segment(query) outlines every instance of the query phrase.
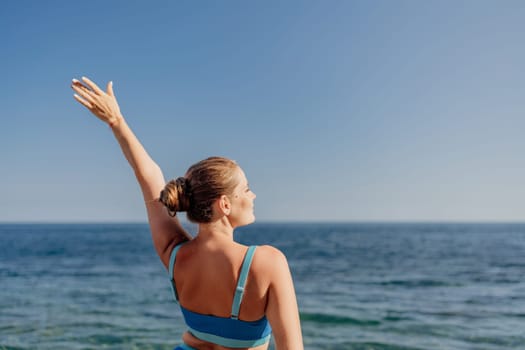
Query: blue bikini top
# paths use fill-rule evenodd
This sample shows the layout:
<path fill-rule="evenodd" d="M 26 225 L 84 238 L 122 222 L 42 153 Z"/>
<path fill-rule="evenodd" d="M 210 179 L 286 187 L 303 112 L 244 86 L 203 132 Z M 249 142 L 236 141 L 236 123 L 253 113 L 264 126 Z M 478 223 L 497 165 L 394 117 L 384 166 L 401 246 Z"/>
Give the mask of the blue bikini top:
<path fill-rule="evenodd" d="M 185 308 L 179 303 L 184 318 L 190 332 L 196 337 L 202 340 L 227 347 L 240 348 L 245 348 L 258 346 L 268 342 L 271 336 L 271 327 L 265 315 L 257 321 L 245 321 L 238 319 L 239 311 L 248 274 L 255 250 L 257 246 L 250 246 L 244 258 L 235 292 L 232 306 L 231 317 L 222 317 L 211 315 L 206 315 L 193 312 Z M 174 266 L 177 252 L 184 243 L 176 246 L 171 253 L 169 265 L 169 275 L 174 296 L 177 303 L 179 302 L 174 277 Z"/>

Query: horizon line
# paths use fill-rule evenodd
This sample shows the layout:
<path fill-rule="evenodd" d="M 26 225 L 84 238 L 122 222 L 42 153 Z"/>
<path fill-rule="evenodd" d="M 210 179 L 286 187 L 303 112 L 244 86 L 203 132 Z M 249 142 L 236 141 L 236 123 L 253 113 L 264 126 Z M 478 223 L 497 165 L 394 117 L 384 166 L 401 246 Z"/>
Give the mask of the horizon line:
<path fill-rule="evenodd" d="M 249 225 L 258 224 L 525 224 L 525 220 L 480 220 L 476 221 L 472 220 L 328 220 L 259 220 Z M 65 220 L 61 221 L 55 220 L 17 221 L 13 220 L 3 221 L 0 220 L 0 225 L 21 225 L 25 224 L 42 225 L 87 225 L 91 224 L 96 225 L 127 224 L 134 225 L 148 225 L 148 221 L 135 221 L 113 220 L 95 220 L 85 221 L 79 220 L 69 221 Z M 196 225 L 198 224 L 185 220 L 180 220 L 181 224 Z"/>

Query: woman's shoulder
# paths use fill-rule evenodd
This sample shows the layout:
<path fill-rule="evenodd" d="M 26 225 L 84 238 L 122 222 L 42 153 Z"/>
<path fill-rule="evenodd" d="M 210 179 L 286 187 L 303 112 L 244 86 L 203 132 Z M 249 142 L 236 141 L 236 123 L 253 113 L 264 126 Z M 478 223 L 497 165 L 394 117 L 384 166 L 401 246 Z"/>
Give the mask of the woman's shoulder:
<path fill-rule="evenodd" d="M 288 267 L 288 263 L 285 255 L 282 251 L 275 247 L 270 245 L 262 245 L 257 247 L 253 260 L 252 265 L 255 270 L 262 272 L 268 272 L 270 273 L 276 269 Z"/>
<path fill-rule="evenodd" d="M 283 252 L 277 248 L 273 246 L 269 245 L 259 245 L 256 250 L 257 254 L 262 257 L 268 258 L 283 259 L 287 259 L 286 258 Z"/>

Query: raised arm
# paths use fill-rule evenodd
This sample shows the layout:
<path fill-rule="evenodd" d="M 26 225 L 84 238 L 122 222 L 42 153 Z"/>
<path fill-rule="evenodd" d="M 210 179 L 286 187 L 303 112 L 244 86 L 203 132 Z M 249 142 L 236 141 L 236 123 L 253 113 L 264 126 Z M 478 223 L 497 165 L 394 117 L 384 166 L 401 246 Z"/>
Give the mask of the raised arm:
<path fill-rule="evenodd" d="M 73 78 L 72 87 L 75 92 L 74 98 L 101 120 L 109 125 L 125 156 L 133 170 L 142 191 L 147 211 L 150 228 L 155 249 L 164 265 L 168 267 L 170 250 L 177 244 L 192 237 L 185 231 L 176 217 L 171 217 L 165 208 L 158 200 L 159 195 L 165 184 L 165 179 L 159 166 L 153 161 L 126 122 L 120 111 L 118 103 L 113 92 L 112 81 L 107 84 L 107 93 L 100 89 L 97 85 L 87 78 L 83 77 L 83 83 Z"/>

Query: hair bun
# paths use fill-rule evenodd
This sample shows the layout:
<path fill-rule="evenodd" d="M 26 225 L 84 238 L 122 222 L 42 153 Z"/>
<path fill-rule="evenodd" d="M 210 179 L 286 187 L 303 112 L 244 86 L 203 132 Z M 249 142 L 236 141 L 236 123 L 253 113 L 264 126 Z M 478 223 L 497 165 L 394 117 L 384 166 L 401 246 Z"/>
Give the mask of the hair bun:
<path fill-rule="evenodd" d="M 180 177 L 176 179 L 169 181 L 161 192 L 159 200 L 165 205 L 171 215 L 174 216 L 178 212 L 183 212 L 189 210 L 189 187 L 187 178 L 183 177 Z"/>

